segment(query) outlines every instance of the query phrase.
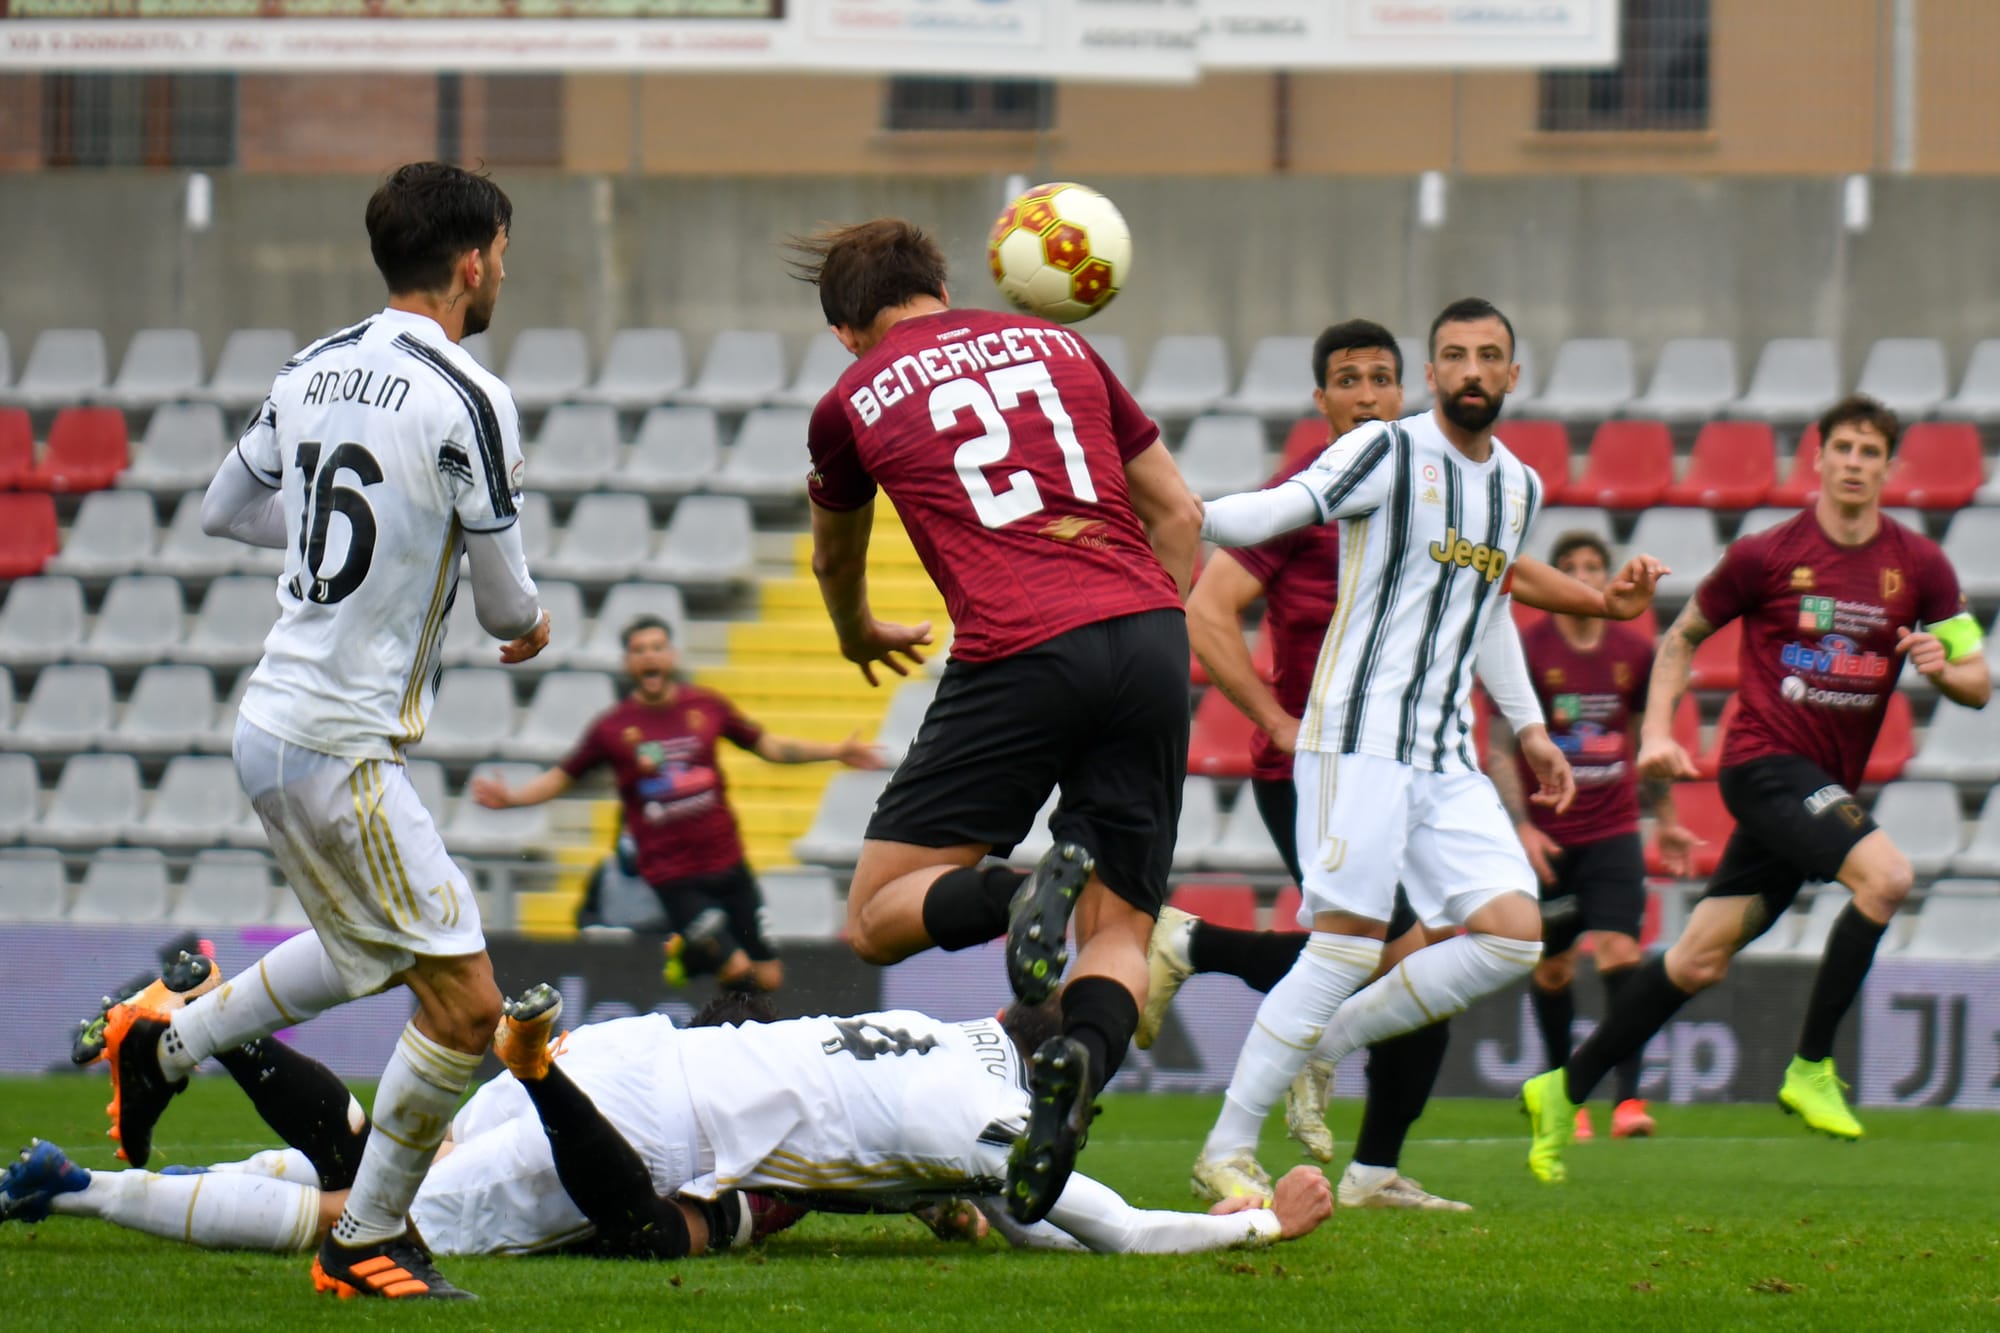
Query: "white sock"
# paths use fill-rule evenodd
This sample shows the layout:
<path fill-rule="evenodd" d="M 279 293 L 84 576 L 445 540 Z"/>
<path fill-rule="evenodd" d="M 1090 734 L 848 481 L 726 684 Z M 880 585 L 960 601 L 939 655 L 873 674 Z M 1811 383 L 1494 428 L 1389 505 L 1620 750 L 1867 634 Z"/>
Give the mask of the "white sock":
<path fill-rule="evenodd" d="M 1364 1164 L 1356 1160 L 1349 1163 L 1344 1174 L 1346 1179 L 1352 1181 L 1360 1188 L 1372 1190 L 1395 1178 L 1398 1173 L 1395 1167 Z"/>
<path fill-rule="evenodd" d="M 1319 1040 L 1315 1056 L 1335 1063 L 1357 1050 L 1463 1012 L 1474 1001 L 1531 972 L 1541 957 L 1541 943 L 1485 934 L 1468 934 L 1420 949 L 1347 1002 Z"/>
<path fill-rule="evenodd" d="M 421 1034 L 413 1022 L 405 1028 L 379 1086 L 373 1109 L 373 1125 L 353 1187 L 333 1234 L 340 1244 L 353 1247 L 393 1238 L 405 1232 L 407 1211 L 448 1129 L 456 1105 L 483 1057 L 454 1051 Z"/>
<path fill-rule="evenodd" d="M 306 932 L 282 942 L 263 957 L 250 971 L 230 980 L 178 1011 L 160 1040 L 159 1055 L 162 1070 L 170 1081 L 186 1076 L 206 1057 L 303 1022 L 328 1009 L 353 998 L 315 932 Z"/>
<path fill-rule="evenodd" d="M 1241 1052 L 1221 1112 L 1204 1148 L 1204 1155 L 1216 1157 L 1254 1149 L 1264 1119 L 1294 1079 L 1326 1025 L 1350 994 L 1365 982 L 1378 965 L 1383 944 L 1373 939 L 1315 931 L 1286 976 L 1265 996 Z"/>
<path fill-rule="evenodd" d="M 317 1186 L 240 1172 L 166 1176 L 137 1170 L 92 1172 L 91 1184 L 81 1191 L 52 1197 L 51 1208 L 57 1213 L 95 1217 L 132 1230 L 212 1249 L 252 1249 L 288 1253 L 309 1249 L 319 1232 L 320 1191 Z"/>
<path fill-rule="evenodd" d="M 260 1152 L 242 1161 L 213 1164 L 208 1168 L 211 1173 L 232 1173 L 254 1175 L 275 1179 L 318 1184 L 319 1173 L 305 1154 L 297 1149 L 287 1148 Z"/>

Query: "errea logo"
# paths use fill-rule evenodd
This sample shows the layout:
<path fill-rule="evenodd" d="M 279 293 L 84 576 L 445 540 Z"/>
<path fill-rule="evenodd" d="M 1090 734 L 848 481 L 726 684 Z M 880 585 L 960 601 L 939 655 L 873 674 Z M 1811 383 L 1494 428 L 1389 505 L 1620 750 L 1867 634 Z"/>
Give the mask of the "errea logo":
<path fill-rule="evenodd" d="M 1449 527 L 1442 541 L 1435 541 L 1428 546 L 1431 558 L 1441 564 L 1449 564 L 1464 568 L 1468 567 L 1480 574 L 1490 583 L 1498 579 L 1505 572 L 1509 558 L 1504 549 L 1473 542 L 1458 535 L 1458 529 Z"/>

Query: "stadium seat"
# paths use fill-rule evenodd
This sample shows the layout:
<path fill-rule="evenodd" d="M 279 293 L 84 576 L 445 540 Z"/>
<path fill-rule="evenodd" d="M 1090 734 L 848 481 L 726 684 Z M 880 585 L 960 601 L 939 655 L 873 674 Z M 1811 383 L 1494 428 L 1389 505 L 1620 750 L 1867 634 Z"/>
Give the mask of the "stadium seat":
<path fill-rule="evenodd" d="M 1211 851 L 1209 863 L 1211 869 L 1241 873 L 1284 874 L 1286 867 L 1263 822 L 1248 786 L 1239 790 L 1234 806 L 1223 819 L 1221 832 Z"/>
<path fill-rule="evenodd" d="M 1184 873 L 1204 868 L 1209 864 L 1212 850 L 1218 836 L 1221 819 L 1219 798 L 1214 778 L 1190 777 L 1184 783 L 1172 865 L 1176 873 Z"/>
<path fill-rule="evenodd" d="M 1949 879 L 1935 882 L 1921 904 L 1902 956 L 1937 959 L 1991 959 L 2000 955 L 2000 885 L 1990 880 Z"/>
<path fill-rule="evenodd" d="M 1958 392 L 1937 405 L 1936 413 L 1939 417 L 1956 420 L 1969 420 L 1981 423 L 2000 421 L 2000 339 L 1984 339 L 1974 346 Z"/>
<path fill-rule="evenodd" d="M 270 393 L 277 373 L 302 346 L 288 329 L 235 329 L 224 342 L 211 382 L 194 396 L 217 404 L 230 413 L 245 412 L 261 404 Z"/>
<path fill-rule="evenodd" d="M 495 368 L 495 351 L 490 334 L 483 331 L 464 337 L 460 342 L 461 349 L 474 359 L 481 367 L 490 371 Z"/>
<path fill-rule="evenodd" d="M 502 810 L 486 809 L 468 796 L 458 802 L 450 821 L 440 829 L 447 849 L 455 855 L 520 857 L 531 853 L 549 841 L 551 825 L 549 808 L 545 805 Z M 483 763 L 472 771 L 471 780 L 495 775 L 516 789 L 544 771 L 537 765 L 517 763 Z"/>
<path fill-rule="evenodd" d="M 1946 358 L 1942 343 L 1933 338 L 1888 338 L 1876 340 L 1867 352 L 1855 390 L 1877 399 L 1908 423 L 1932 414 L 1950 393 Z"/>
<path fill-rule="evenodd" d="M 1879 792 L 1870 814 L 1907 858 L 1918 879 L 1928 879 L 1943 874 L 1958 852 L 1962 841 L 1962 822 L 1957 788 L 1948 781 L 1892 781 Z"/>
<path fill-rule="evenodd" d="M 1671 434 L 1662 422 L 1620 420 L 1603 422 L 1594 433 L 1581 475 L 1566 489 L 1566 498 L 1576 504 L 1594 504 L 1614 510 L 1641 510 L 1657 504 L 1673 480 L 1673 450 Z"/>
<path fill-rule="evenodd" d="M 59 539 L 56 508 L 49 494 L 0 494 L 0 580 L 28 578 L 41 572 L 58 549 Z"/>
<path fill-rule="evenodd" d="M 1233 493 L 1259 489 L 1268 475 L 1262 425 L 1255 417 L 1244 415 L 1205 415 L 1191 421 L 1176 457 L 1183 477 L 1190 489 L 1206 500 Z"/>
<path fill-rule="evenodd" d="M 809 830 L 794 843 L 794 852 L 802 862 L 852 867 L 860 852 L 864 832 L 875 805 L 888 780 L 889 773 L 842 770 L 831 777 Z"/>
<path fill-rule="evenodd" d="M 1910 758 L 1903 772 L 1912 779 L 1937 779 L 1981 787 L 2000 780 L 2000 709 L 1970 709 L 1940 697 L 1932 713 L 1921 750 Z"/>
<path fill-rule="evenodd" d="M 1971 838 L 1953 859 L 1951 869 L 1954 874 L 1962 876 L 2000 876 L 2000 793 L 1989 790 L 1985 798 Z"/>
<path fill-rule="evenodd" d="M 1728 406 L 1726 414 L 1735 418 L 1794 423 L 1812 420 L 1841 394 L 1837 349 L 1830 338 L 1775 338 L 1766 343 L 1760 353 L 1744 396 Z"/>
<path fill-rule="evenodd" d="M 1767 505 L 1746 512 L 1739 523 L 1736 534 L 1737 539 L 1754 535 L 1797 517 L 1803 507 Z"/>
<path fill-rule="evenodd" d="M 1150 415 L 1161 420 L 1185 420 L 1213 408 L 1228 392 L 1228 356 L 1222 338 L 1211 335 L 1167 335 L 1155 342 L 1143 380 L 1133 391 L 1135 398 Z"/>
<path fill-rule="evenodd" d="M 1535 414 L 1565 421 L 1601 421 L 1616 415 L 1636 397 L 1636 379 L 1630 342 L 1622 338 L 1569 339 L 1559 346 L 1550 374 L 1534 404 Z"/>
<path fill-rule="evenodd" d="M 685 387 L 687 380 L 687 362 L 683 337 L 677 330 L 664 328 L 627 328 L 614 333 L 597 380 L 571 394 L 576 401 L 607 404 L 621 411 L 639 411 L 661 404 Z"/>
<path fill-rule="evenodd" d="M 685 593 L 723 594 L 740 590 L 754 581 L 756 562 L 753 519 L 749 503 L 739 496 L 691 496 L 678 502 L 661 538 L 659 553 L 641 568 L 643 577 L 679 584 Z"/>
<path fill-rule="evenodd" d="M 279 615 L 275 583 L 264 577 L 238 575 L 214 579 L 209 585 L 186 638 L 171 654 L 171 660 L 220 668 L 248 666 L 261 658 L 264 640 Z"/>
<path fill-rule="evenodd" d="M 227 757 L 181 755 L 169 760 L 146 815 L 125 830 L 124 840 L 135 844 L 175 849 L 210 847 L 233 841 L 250 811 L 233 759 Z M 262 845 L 263 838 L 260 826 L 254 845 Z"/>
<path fill-rule="evenodd" d="M 9 738 L 10 747 L 45 757 L 67 755 L 92 748 L 113 729 L 113 680 L 107 667 L 91 664 L 49 666 L 40 672 Z"/>
<path fill-rule="evenodd" d="M 1199 918 L 1205 923 L 1226 928 L 1249 931 L 1257 929 L 1257 899 L 1253 890 L 1248 884 L 1183 884 L 1172 891 L 1167 905 Z"/>
<path fill-rule="evenodd" d="M 115 484 L 120 488 L 150 492 L 156 496 L 174 496 L 208 486 L 232 443 L 225 433 L 221 409 L 210 403 L 167 403 L 154 409 L 130 466 L 119 475 Z"/>
<path fill-rule="evenodd" d="M 1675 805 L 1680 822 L 1705 841 L 1692 852 L 1696 878 L 1704 878 L 1713 873 L 1734 826 L 1734 821 L 1723 804 L 1718 785 L 1711 781 L 1679 783 L 1674 790 Z M 1667 872 L 1656 838 L 1647 844 L 1646 863 L 1648 875 L 1666 878 Z"/>
<path fill-rule="evenodd" d="M 265 857 L 256 851 L 207 848 L 197 853 L 169 919 L 172 924 L 192 926 L 258 924 L 271 917 L 273 893 L 270 867 Z"/>
<path fill-rule="evenodd" d="M 111 583 L 92 630 L 77 655 L 84 660 L 100 662 L 113 667 L 135 667 L 166 660 L 173 646 L 180 641 L 184 610 L 180 582 L 162 575 L 122 575 Z"/>
<path fill-rule="evenodd" d="M 799 370 L 788 386 L 770 396 L 768 401 L 775 406 L 787 406 L 811 409 L 831 390 L 843 372 L 854 364 L 855 359 L 831 332 L 814 335 L 807 344 Z"/>
<path fill-rule="evenodd" d="M 1191 775 L 1240 779 L 1249 777 L 1251 765 L 1249 747 L 1255 728 L 1248 718 L 1231 704 L 1219 689 L 1210 689 L 1202 697 L 1194 712 L 1190 742 L 1188 770 Z"/>
<path fill-rule="evenodd" d="M 517 512 L 522 541 L 524 557 L 532 573 L 538 571 L 539 562 L 545 559 L 553 550 L 559 534 L 559 528 L 555 521 L 553 505 L 548 496 L 538 491 L 529 490 L 523 493 Z"/>
<path fill-rule="evenodd" d="M 630 578 L 650 554 L 654 534 L 645 498 L 627 494 L 589 494 L 578 501 L 554 551 L 536 564 L 535 571 L 554 578 L 589 584 L 605 584 Z"/>
<path fill-rule="evenodd" d="M 25 847 L 0 850 L 0 920 L 37 922 L 60 921 L 66 909 L 69 887 L 61 853 L 52 847 Z"/>
<path fill-rule="evenodd" d="M 1767 423 L 1715 421 L 1702 426 L 1696 437 L 1688 470 L 1682 479 L 1669 485 L 1663 498 L 1666 504 L 1720 510 L 1745 510 L 1761 503 L 1776 484 L 1776 453 L 1774 436 Z"/>
<path fill-rule="evenodd" d="M 67 918 L 74 923 L 129 924 L 163 922 L 168 914 L 169 886 L 165 859 L 158 850 L 129 848 L 98 851 L 89 861 Z"/>
<path fill-rule="evenodd" d="M 669 407 L 653 407 L 642 420 L 635 444 L 625 466 L 613 472 L 604 483 L 610 489 L 636 491 L 657 498 L 675 498 L 697 492 L 721 467 L 720 427 L 711 408 Z"/>
<path fill-rule="evenodd" d="M 1639 515 L 1629 545 L 1632 550 L 1658 556 L 1672 571 L 1659 581 L 1658 594 L 1670 600 L 1689 597 L 1721 556 L 1723 548 L 1716 535 L 1713 518 L 1706 509 L 1652 508 Z"/>
<path fill-rule="evenodd" d="M 0 330 L 0 396 L 13 383 L 13 363 L 10 343 L 4 330 Z"/>
<path fill-rule="evenodd" d="M 543 578 L 537 582 L 540 604 L 550 615 L 551 635 L 549 643 L 538 656 L 508 668 L 512 674 L 523 676 L 565 667 L 584 639 L 586 625 L 581 592 L 575 583 Z M 502 643 L 489 634 L 477 619 L 476 600 L 468 583 L 462 582 L 448 617 L 441 661 L 445 667 L 460 666 L 497 667 Z"/>
<path fill-rule="evenodd" d="M 1280 889 L 1271 908 L 1269 929 L 1278 933 L 1305 933 L 1308 928 L 1299 924 L 1297 917 L 1303 904 L 1301 891 L 1296 885 L 1288 884 Z"/>
<path fill-rule="evenodd" d="M 1085 338 L 1114 376 L 1124 385 L 1130 386 L 1131 359 L 1127 342 L 1122 335 L 1092 333 Z"/>
<path fill-rule="evenodd" d="M 16 699 L 13 673 L 5 665 L 0 665 L 0 735 L 11 731 L 14 724 L 14 708 Z"/>
<path fill-rule="evenodd" d="M 1565 504 L 1572 473 L 1571 443 L 1567 427 L 1558 420 L 1509 420 L 1500 430 L 1500 438 L 1510 450 L 1537 474 L 1543 486 L 1543 506 Z"/>
<path fill-rule="evenodd" d="M 1904 430 L 1893 459 L 1881 499 L 1884 506 L 1909 506 L 1925 510 L 1953 510 L 1969 504 L 1985 478 L 1980 436 L 1976 427 L 1967 423 L 1919 422 Z"/>
<path fill-rule="evenodd" d="M 139 754 L 178 754 L 198 749 L 211 727 L 216 710 L 213 677 L 206 667 L 190 665 L 153 664 L 142 670 L 115 729 L 100 740 L 108 748 Z"/>
<path fill-rule="evenodd" d="M 526 457 L 525 475 L 539 492 L 573 496 L 600 489 L 618 469 L 619 453 L 617 410 L 605 404 L 561 404 L 550 408 Z"/>
<path fill-rule="evenodd" d="M 147 409 L 186 397 L 201 385 L 203 374 L 202 355 L 199 337 L 192 329 L 140 329 L 131 339 L 117 375 L 104 396 L 109 401 L 126 409 Z"/>
<path fill-rule="evenodd" d="M 573 328 L 526 327 L 513 340 L 503 377 L 518 407 L 529 412 L 543 411 L 576 395 L 589 383 L 589 350 L 583 331 Z"/>
<path fill-rule="evenodd" d="M 1404 411 L 1406 415 L 1427 411 L 1432 403 L 1432 395 L 1427 382 L 1425 368 L 1429 360 L 1427 336 L 1422 335 L 1409 335 L 1396 338 L 1403 359 L 1402 382 L 1404 393 Z M 1528 367 L 1523 363 L 1523 380 L 1527 378 Z M 1530 393 L 1524 396 L 1524 404 L 1534 396 Z M 1515 396 L 1510 396 L 1508 404 L 1515 403 Z"/>
<path fill-rule="evenodd" d="M 1728 736 L 1740 712 L 1742 699 L 1740 693 L 1732 693 L 1724 702 L 1709 744 L 1698 752 L 1690 751 L 1695 757 L 1696 767 L 1703 779 L 1715 779 L 1719 773 Z"/>
<path fill-rule="evenodd" d="M 828 941 L 840 938 L 845 925 L 845 908 L 834 878 L 822 870 L 788 869 L 759 874 L 758 883 L 763 901 L 762 919 L 766 922 L 766 935 L 774 941 Z"/>
<path fill-rule="evenodd" d="M 100 490 L 112 485 L 129 461 L 127 430 L 122 411 L 107 407 L 72 407 L 59 410 L 51 427 L 42 458 L 33 471 L 16 481 L 19 489 L 67 493 Z"/>
<path fill-rule="evenodd" d="M 1962 509 L 1952 516 L 1941 548 L 1957 575 L 1961 590 L 1968 598 L 1981 599 L 2000 597 L 2000 508 L 1973 507 Z"/>
<path fill-rule="evenodd" d="M 587 726 L 616 702 L 616 691 L 609 675 L 597 672 L 555 671 L 541 678 L 517 727 L 500 735 L 498 748 L 502 757 L 548 765 L 560 760 L 574 749 Z"/>
<path fill-rule="evenodd" d="M 1819 445 L 1819 434 L 1816 422 L 1805 425 L 1799 435 L 1784 480 L 1774 487 L 1766 498 L 1769 505 L 1794 511 L 1812 502 L 1819 492 L 1819 480 L 1815 467 Z"/>
<path fill-rule="evenodd" d="M 1740 657 L 1742 637 L 1742 622 L 1740 618 L 1731 620 L 1704 640 L 1696 649 L 1692 657 L 1690 679 L 1692 688 L 1705 691 L 1733 691 L 1738 687 L 1740 676 Z"/>
<path fill-rule="evenodd" d="M 1890 695 L 1879 733 L 1867 761 L 1863 777 L 1865 783 L 1874 784 L 1890 782 L 1901 776 L 1913 753 L 1914 719 L 1908 696 L 1899 691 Z"/>
<path fill-rule="evenodd" d="M 11 843 L 19 840 L 36 818 L 39 804 L 39 783 L 37 769 L 33 758 L 26 754 L 0 750 L 0 843 Z"/>
<path fill-rule="evenodd" d="M 406 775 L 420 802 L 438 824 L 443 824 L 449 805 L 449 795 L 444 764 L 434 760 L 412 758 L 405 761 Z"/>
<path fill-rule="evenodd" d="M 923 719 L 935 695 L 938 683 L 935 679 L 916 677 L 896 685 L 874 741 L 886 754 L 892 764 L 900 763 L 915 740 Z"/>
<path fill-rule="evenodd" d="M 1309 336 L 1263 336 L 1254 344 L 1236 391 L 1216 403 L 1217 410 L 1271 420 L 1287 420 L 1312 409 L 1313 376 L 1311 367 L 1314 339 Z"/>
<path fill-rule="evenodd" d="M 804 495 L 811 464 L 806 442 L 810 411 L 796 408 L 762 408 L 747 413 L 720 471 L 707 482 L 706 490 L 752 498 L 787 498 Z"/>
<path fill-rule="evenodd" d="M 1576 506 L 1551 506 L 1539 510 L 1521 550 L 1544 559 L 1559 537 L 1572 531 L 1584 531 L 1597 535 L 1610 549 L 1617 550 L 1608 512 L 1600 508 Z"/>
<path fill-rule="evenodd" d="M 1628 406 L 1634 416 L 1679 424 L 1711 421 L 1740 393 L 1734 345 L 1726 338 L 1674 338 L 1664 343 L 1646 393 Z"/>
<path fill-rule="evenodd" d="M 55 408 L 88 401 L 102 392 L 108 379 L 106 349 L 102 334 L 94 329 L 46 329 L 36 338 L 18 380 L 6 394 L 7 400 L 33 410 Z"/>
<path fill-rule="evenodd" d="M 1838 884 L 1823 884 L 1808 887 L 1810 902 L 1804 897 L 1786 914 L 1800 920 L 1784 952 L 1797 958 L 1822 958 L 1831 929 L 1851 900 L 1851 895 Z M 1892 936 L 1885 936 L 1883 943 L 1887 944 Z"/>
<path fill-rule="evenodd" d="M 576 653 L 572 662 L 574 668 L 615 672 L 622 671 L 624 663 L 623 630 L 630 621 L 642 615 L 656 615 L 670 626 L 673 642 L 686 644 L 686 612 L 681 592 L 673 585 L 652 583 L 624 583 L 610 589 L 601 605 L 586 641 Z"/>
<path fill-rule="evenodd" d="M 1301 418 L 1290 427 L 1283 442 L 1276 471 L 1283 474 L 1288 474 L 1306 465 L 1323 452 L 1329 445 L 1329 427 L 1324 418 L 1315 415 Z"/>
<path fill-rule="evenodd" d="M 422 757 L 450 762 L 479 759 L 499 754 L 503 740 L 514 734 L 514 693 L 511 675 L 499 667 L 469 667 L 444 670 L 422 737 L 413 752 Z"/>
<path fill-rule="evenodd" d="M 1538 359 L 1532 341 L 1517 336 L 1514 356 L 1518 372 L 1515 388 L 1511 390 L 1502 405 L 1503 418 L 1532 418 L 1539 415 L 1536 402 L 1541 386 Z M 1411 388 L 1424 386 L 1425 370 L 1423 359 L 1412 363 L 1406 359 L 1404 371 L 1406 413 L 1415 409 L 1410 406 Z M 1427 388 L 1424 394 L 1426 406 L 1430 403 Z"/>
<path fill-rule="evenodd" d="M 4 603 L 0 603 L 0 661 L 16 667 L 41 665 L 62 660 L 81 644 L 84 630 L 84 604 L 81 584 L 75 578 L 59 577 L 18 578 L 9 586 Z"/>
<path fill-rule="evenodd" d="M 201 511 L 204 496 L 201 491 L 189 491 L 181 497 L 156 549 L 140 563 L 145 572 L 185 579 L 211 578 L 236 571 L 248 553 L 256 549 L 229 538 L 208 535 L 202 528 Z"/>
<path fill-rule="evenodd" d="M 710 345 L 698 380 L 677 396 L 681 401 L 727 412 L 743 412 L 759 406 L 785 387 L 785 359 L 781 340 L 776 332 L 735 330 L 718 333 Z"/>
<path fill-rule="evenodd" d="M 150 555 L 156 538 L 154 505 L 151 496 L 137 491 L 100 491 L 85 496 L 60 551 L 44 567 L 47 573 L 89 579 L 105 579 L 137 570 Z"/>
<path fill-rule="evenodd" d="M 83 754 L 72 757 L 64 764 L 47 808 L 28 832 L 29 841 L 67 847 L 82 847 L 112 844 L 141 816 L 141 789 L 137 759 L 127 754 Z"/>
<path fill-rule="evenodd" d="M 0 405 L 0 491 L 15 489 L 21 480 L 33 470 L 35 461 L 35 442 L 31 416 L 24 408 Z"/>

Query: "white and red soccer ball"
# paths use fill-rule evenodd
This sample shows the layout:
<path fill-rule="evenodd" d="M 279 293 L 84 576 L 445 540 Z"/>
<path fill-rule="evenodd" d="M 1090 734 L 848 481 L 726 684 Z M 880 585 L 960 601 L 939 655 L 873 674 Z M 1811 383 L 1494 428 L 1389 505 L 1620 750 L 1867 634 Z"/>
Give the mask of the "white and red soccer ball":
<path fill-rule="evenodd" d="M 1066 325 L 1086 318 L 1106 306 L 1128 279 L 1131 261 L 1131 234 L 1121 214 L 1106 196 L 1086 186 L 1066 181 L 1035 186 L 1009 204 L 996 221 L 989 236 L 988 263 L 1002 294 L 1017 308 Z"/>

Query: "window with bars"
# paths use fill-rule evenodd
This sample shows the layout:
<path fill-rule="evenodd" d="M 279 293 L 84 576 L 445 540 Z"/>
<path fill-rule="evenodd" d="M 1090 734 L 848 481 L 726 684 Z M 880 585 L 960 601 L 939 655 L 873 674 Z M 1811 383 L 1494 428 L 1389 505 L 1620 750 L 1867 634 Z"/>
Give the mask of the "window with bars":
<path fill-rule="evenodd" d="M 1539 128 L 1544 131 L 1684 131 L 1707 129 L 1709 121 L 1710 0 L 1621 0 L 1620 63 L 1615 69 L 1547 71 L 1540 76 Z"/>
<path fill-rule="evenodd" d="M 529 74 L 493 74 L 473 77 L 449 72 L 438 76 L 438 158 L 448 162 L 476 161 L 493 166 L 560 166 L 563 159 L 563 78 L 559 75 Z"/>
<path fill-rule="evenodd" d="M 43 160 L 53 167 L 163 166 L 168 167 L 225 167 L 235 163 L 237 144 L 236 80 L 234 74 L 71 74 L 48 74 L 41 79 Z"/>
<path fill-rule="evenodd" d="M 1038 131 L 1050 128 L 1054 122 L 1056 91 L 1054 83 L 1035 80 L 908 77 L 890 78 L 885 108 L 884 128 L 891 131 Z"/>

